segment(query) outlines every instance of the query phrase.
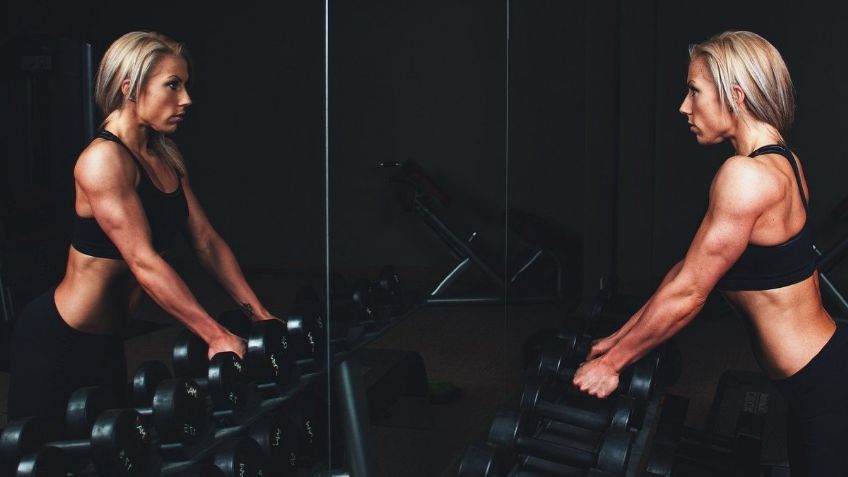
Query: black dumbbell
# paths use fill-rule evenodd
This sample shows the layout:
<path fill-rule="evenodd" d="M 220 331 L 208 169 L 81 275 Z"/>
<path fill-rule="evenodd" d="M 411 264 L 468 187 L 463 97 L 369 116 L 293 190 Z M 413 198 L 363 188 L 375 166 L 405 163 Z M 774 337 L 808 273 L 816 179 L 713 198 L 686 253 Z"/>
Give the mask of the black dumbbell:
<path fill-rule="evenodd" d="M 285 317 L 284 324 L 286 331 L 286 349 L 289 355 L 302 364 L 324 363 L 325 359 L 326 347 L 326 319 L 323 312 L 323 306 L 317 294 L 312 287 L 304 286 L 297 293 L 289 314 Z M 218 321 L 233 333 L 247 339 L 256 325 L 274 320 L 253 321 L 247 317 L 239 310 L 228 310 L 218 315 Z"/>
<path fill-rule="evenodd" d="M 298 378 L 297 365 L 297 358 L 291 336 L 286 324 L 278 320 L 266 320 L 253 322 L 246 317 L 238 310 L 222 313 L 218 318 L 221 323 L 237 336 L 241 336 L 247 340 L 245 359 L 246 372 L 250 381 L 256 384 L 258 390 L 278 394 L 289 388 Z"/>
<path fill-rule="evenodd" d="M 268 474 L 280 477 L 289 477 L 295 475 L 300 464 L 301 442 L 301 435 L 300 430 L 296 424 L 292 422 L 284 408 L 280 407 L 274 412 L 264 417 L 250 427 L 248 434 L 260 447 L 265 457 L 264 466 Z"/>
<path fill-rule="evenodd" d="M 209 422 L 206 412 L 206 406 L 203 393 L 193 381 L 179 378 L 165 380 L 158 384 L 152 400 L 147 405 L 133 408 L 142 416 L 147 416 L 157 434 L 159 446 L 170 443 L 194 443 L 205 435 Z M 122 404 L 112 394 L 108 388 L 101 386 L 88 386 L 76 390 L 69 398 L 66 413 L 66 436 L 77 439 L 89 434 L 97 419 L 107 410 L 121 408 Z"/>
<path fill-rule="evenodd" d="M 468 445 L 458 468 L 457 477 L 496 477 L 500 476 L 513 477 L 546 477 L 550 476 L 567 477 L 611 477 L 612 475 L 597 468 L 581 469 L 529 456 L 520 457 L 510 470 L 510 461 L 515 459 L 504 459 L 504 454 L 497 444 L 477 441 Z"/>
<path fill-rule="evenodd" d="M 616 392 L 629 395 L 640 401 L 645 401 L 649 399 L 654 389 L 657 366 L 655 356 L 649 355 L 630 366 L 622 372 Z M 561 385 L 565 391 L 573 394 L 576 390 L 572 384 L 575 373 L 575 369 L 566 368 L 559 365 L 553 366 L 545 363 L 545 359 L 541 359 L 528 374 L 536 373 L 540 376 L 552 379 Z"/>
<path fill-rule="evenodd" d="M 253 440 L 246 436 L 232 436 L 224 439 L 215 445 L 214 453 L 199 460 L 193 460 L 181 462 L 172 462 L 163 467 L 156 475 L 180 477 L 258 477 L 264 475 L 279 475 L 268 471 L 263 462 L 263 456 L 261 450 Z"/>
<path fill-rule="evenodd" d="M 221 470 L 226 477 L 259 477 L 263 476 L 265 472 L 264 465 L 264 458 L 261 448 L 253 439 L 246 437 L 239 438 L 230 440 L 222 444 L 215 453 L 214 462 L 215 466 Z"/>
<path fill-rule="evenodd" d="M 401 312 L 404 305 L 404 297 L 399 275 L 395 267 L 389 263 L 381 267 L 373 292 L 375 302 L 380 305 L 389 307 L 393 313 Z"/>
<path fill-rule="evenodd" d="M 215 417 L 222 418 L 227 417 L 244 406 L 247 398 L 249 385 L 243 361 L 234 352 L 224 352 L 216 353 L 209 361 L 207 344 L 200 338 L 187 329 L 183 329 L 176 338 L 173 350 L 173 361 L 174 375 L 178 377 L 192 379 L 212 400 Z M 152 374 L 163 374 L 161 370 Z"/>
<path fill-rule="evenodd" d="M 9 465 L 28 472 L 41 467 L 44 456 L 35 451 L 42 447 L 53 447 L 59 449 L 68 457 L 80 457 L 91 461 L 99 475 L 122 477 L 132 477 L 146 475 L 148 464 L 153 456 L 153 447 L 150 433 L 143 417 L 138 412 L 128 409 L 114 409 L 103 412 L 95 421 L 88 439 L 67 440 L 63 441 L 57 440 L 57 426 L 45 418 L 35 417 L 26 418 L 11 422 L 0 437 L 0 455 L 8 471 Z"/>
<path fill-rule="evenodd" d="M 619 393 L 612 403 L 606 400 L 595 403 L 585 403 L 581 407 L 576 401 L 569 404 L 556 402 L 557 393 L 556 389 L 537 379 L 531 379 L 526 383 L 522 393 L 520 407 L 529 410 L 538 416 L 568 423 L 591 430 L 600 431 L 610 428 L 620 429 L 639 428 L 636 409 L 637 405 L 634 397 Z M 586 404 L 595 404 L 591 409 Z"/>
<path fill-rule="evenodd" d="M 631 432 L 614 429 L 606 431 L 595 444 L 593 450 L 587 450 L 569 445 L 533 438 L 538 420 L 527 411 L 521 410 L 501 409 L 496 415 L 490 428 L 489 441 L 502 447 L 504 455 L 524 454 L 538 457 L 560 463 L 587 468 L 595 467 L 615 475 L 623 475 L 627 467 L 633 436 Z"/>
<path fill-rule="evenodd" d="M 22 458 L 17 468 L 16 477 L 66 477 L 68 474 L 67 463 L 63 451 L 55 447 L 42 447 L 37 450 L 28 454 Z"/>

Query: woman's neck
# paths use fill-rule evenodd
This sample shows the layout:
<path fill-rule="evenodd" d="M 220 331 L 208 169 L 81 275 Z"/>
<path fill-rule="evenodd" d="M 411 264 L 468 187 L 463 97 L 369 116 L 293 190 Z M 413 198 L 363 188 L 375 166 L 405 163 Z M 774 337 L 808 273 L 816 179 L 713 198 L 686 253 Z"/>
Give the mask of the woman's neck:
<path fill-rule="evenodd" d="M 782 137 L 774 127 L 762 121 L 740 117 L 738 121 L 735 133 L 729 140 L 734 148 L 737 155 L 748 155 L 758 148 L 770 144 L 778 143 L 783 141 Z"/>
<path fill-rule="evenodd" d="M 118 136 L 131 151 L 138 152 L 147 150 L 149 129 L 134 119 L 131 111 L 122 111 L 113 118 L 109 120 L 105 127 Z"/>

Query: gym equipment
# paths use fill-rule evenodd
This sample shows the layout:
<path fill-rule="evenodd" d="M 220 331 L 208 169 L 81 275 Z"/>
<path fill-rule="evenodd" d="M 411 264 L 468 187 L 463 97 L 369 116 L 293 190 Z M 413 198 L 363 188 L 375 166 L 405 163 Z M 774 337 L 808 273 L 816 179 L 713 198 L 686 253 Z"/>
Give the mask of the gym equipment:
<path fill-rule="evenodd" d="M 759 461 L 760 455 L 758 448 L 760 443 L 759 437 L 748 434 L 740 434 L 732 439 L 717 434 L 695 430 L 684 425 L 689 399 L 671 394 L 665 396 L 662 411 L 650 453 L 646 463 L 646 470 L 650 475 L 673 476 L 726 475 L 744 477 L 755 475 L 781 475 L 781 473 L 763 472 Z"/>
<path fill-rule="evenodd" d="M 557 392 L 553 389 L 536 380 L 534 380 L 525 384 L 524 390 L 521 396 L 521 408 L 526 409 L 541 417 L 564 422 L 595 431 L 602 431 L 609 428 L 618 429 L 626 429 L 638 427 L 636 420 L 636 400 L 631 396 L 620 394 L 615 398 L 614 402 L 601 401 L 597 409 L 589 409 L 555 402 Z"/>
<path fill-rule="evenodd" d="M 478 244 L 476 231 L 463 238 L 450 229 L 446 223 L 443 212 L 451 205 L 450 197 L 443 191 L 418 163 L 411 161 L 400 163 L 380 163 L 380 167 L 398 167 L 400 171 L 389 180 L 397 185 L 398 198 L 403 209 L 416 213 L 447 247 L 457 263 L 428 295 L 426 305 L 472 305 L 514 303 L 563 303 L 570 309 L 579 304 L 579 281 L 569 280 L 566 288 L 565 280 L 566 274 L 558 250 L 564 246 L 569 249 L 565 255 L 569 266 L 579 267 L 580 260 L 574 258 L 582 253 L 582 244 L 539 218 L 514 209 L 505 213 L 505 221 L 516 238 L 510 242 L 523 245 L 522 250 L 515 254 L 508 274 L 496 272 L 504 269 L 496 259 L 486 258 L 487 253 Z M 474 267 L 480 271 L 495 288 L 491 295 L 475 296 L 448 296 L 449 289 L 464 274 L 470 271 Z M 512 296 L 505 298 L 509 289 L 514 292 L 531 270 L 538 269 L 543 263 L 552 269 L 551 277 L 545 277 L 544 282 L 553 288 L 547 295 L 535 296 Z M 579 271 L 572 276 L 582 278 Z M 530 289 L 539 290 L 538 283 Z"/>
<path fill-rule="evenodd" d="M 216 413 L 220 413 L 219 417 L 223 417 L 242 407 L 248 392 L 248 382 L 242 361 L 234 352 L 224 352 L 216 354 L 208 361 L 208 348 L 205 342 L 187 329 L 183 329 L 177 336 L 173 350 L 173 360 L 174 374 L 178 377 L 191 379 L 211 397 Z M 158 373 L 162 374 L 161 367 Z"/>
<path fill-rule="evenodd" d="M 285 340 L 285 348 L 290 356 L 304 364 L 324 363 L 326 356 L 326 319 L 323 312 L 323 306 L 318 296 L 311 287 L 303 287 L 298 291 L 290 312 L 280 323 L 284 324 L 286 329 Z M 235 335 L 245 338 L 249 338 L 252 329 L 258 324 L 274 320 L 252 321 L 238 309 L 224 311 L 218 315 L 217 320 Z"/>
<path fill-rule="evenodd" d="M 152 457 L 152 449 L 151 436 L 143 417 L 137 411 L 126 409 L 115 409 L 103 412 L 95 421 L 88 439 L 69 440 L 65 441 L 54 440 L 57 436 L 56 426 L 47 419 L 36 417 L 26 418 L 11 422 L 0 437 L 0 455 L 6 466 L 18 463 L 19 468 L 33 468 L 37 466 L 32 460 L 39 454 L 32 453 L 42 446 L 53 447 L 61 450 L 68 456 L 78 456 L 92 461 L 99 475 L 130 477 L 145 475 L 148 463 Z M 7 467 L 3 475 L 7 475 L 11 469 Z"/>
<path fill-rule="evenodd" d="M 560 463 L 588 468 L 595 467 L 615 475 L 623 475 L 626 470 L 633 438 L 633 433 L 614 429 L 606 431 L 595 444 L 593 450 L 587 450 L 561 443 L 557 443 L 533 437 L 536 429 L 537 421 L 527 410 L 518 411 L 507 409 L 500 409 L 492 422 L 489 433 L 489 441 L 502 447 L 504 454 L 527 454 Z"/>
<path fill-rule="evenodd" d="M 655 384 L 655 377 L 657 366 L 656 357 L 649 355 L 624 370 L 620 375 L 619 386 L 616 393 L 629 395 L 641 401 L 649 400 Z M 567 369 L 560 366 L 561 361 L 552 364 L 544 359 L 540 360 L 528 373 L 536 373 L 540 376 L 550 379 L 559 384 L 564 392 L 574 394 L 580 392 L 572 385 L 575 369 Z"/>
<path fill-rule="evenodd" d="M 264 466 L 267 474 L 282 477 L 290 477 L 296 474 L 299 463 L 300 445 L 298 428 L 291 420 L 284 408 L 279 408 L 272 414 L 264 417 L 250 427 L 248 434 L 259 446 L 264 456 Z"/>
<path fill-rule="evenodd" d="M 66 477 L 68 471 L 66 467 L 67 465 L 63 451 L 55 447 L 41 447 L 40 449 L 23 457 L 18 465 L 16 477 Z"/>
<path fill-rule="evenodd" d="M 298 379 L 297 366 L 297 358 L 293 348 L 291 335 L 286 325 L 279 320 L 265 320 L 251 323 L 240 311 L 236 310 L 221 315 L 218 320 L 234 333 L 247 339 L 247 347 L 245 355 L 246 372 L 250 380 L 256 384 L 258 390 L 278 395 L 293 384 Z"/>
<path fill-rule="evenodd" d="M 147 407 L 134 408 L 138 413 L 151 419 L 158 436 L 160 445 L 168 443 L 192 443 L 204 435 L 208 422 L 203 394 L 193 382 L 185 379 L 178 378 L 163 380 L 157 387 L 152 400 Z M 93 426 L 99 417 L 107 410 L 121 407 L 109 389 L 102 386 L 91 386 L 78 389 L 72 393 L 68 401 L 66 416 L 66 433 L 68 437 L 77 438 L 90 434 Z"/>
<path fill-rule="evenodd" d="M 264 458 L 260 445 L 250 438 L 244 437 L 230 440 L 222 444 L 218 449 L 215 454 L 214 460 L 215 466 L 222 470 L 225 476 L 252 477 L 262 477 L 264 474 Z"/>
<path fill-rule="evenodd" d="M 478 441 L 468 444 L 458 467 L 457 477 L 550 477 L 554 476 L 567 477 L 610 477 L 614 475 L 596 468 L 584 469 L 569 466 L 531 456 L 520 456 L 510 471 L 510 462 L 503 460 L 503 452 L 496 443 Z"/>

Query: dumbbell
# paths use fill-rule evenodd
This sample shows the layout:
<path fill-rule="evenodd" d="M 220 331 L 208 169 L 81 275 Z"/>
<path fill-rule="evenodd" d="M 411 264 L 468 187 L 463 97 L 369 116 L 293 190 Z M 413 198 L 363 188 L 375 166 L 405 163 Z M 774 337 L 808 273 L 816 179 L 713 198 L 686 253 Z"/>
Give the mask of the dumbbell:
<path fill-rule="evenodd" d="M 216 444 L 213 452 L 199 460 L 170 463 L 163 467 L 156 475 L 167 476 L 192 477 L 244 477 L 268 475 L 276 476 L 277 474 L 268 471 L 263 462 L 263 455 L 256 442 L 246 436 L 231 436 Z"/>
<path fill-rule="evenodd" d="M 206 412 L 206 405 L 203 394 L 196 384 L 190 380 L 179 378 L 165 380 L 158 384 L 152 399 L 147 404 L 133 409 L 153 422 L 153 428 L 156 432 L 159 446 L 175 443 L 194 443 L 205 435 L 209 422 Z M 66 411 L 66 436 L 77 439 L 89 434 L 97 419 L 107 410 L 123 407 L 108 388 L 101 386 L 88 386 L 75 390 L 69 398 Z"/>
<path fill-rule="evenodd" d="M 526 409 L 539 416 L 550 419 L 564 422 L 595 431 L 602 431 L 609 428 L 624 429 L 640 427 L 637 422 L 636 401 L 633 397 L 623 394 L 618 394 L 613 404 L 605 400 L 600 402 L 594 409 L 581 406 L 564 404 L 555 402 L 557 393 L 555 389 L 535 378 L 526 383 L 521 396 L 520 407 Z"/>
<path fill-rule="evenodd" d="M 200 338 L 187 329 L 183 329 L 176 338 L 173 350 L 173 359 L 174 376 L 191 379 L 211 398 L 215 417 L 220 418 L 228 417 L 243 407 L 247 398 L 249 385 L 242 360 L 234 352 L 224 352 L 216 353 L 209 361 L 207 344 Z M 161 365 L 153 365 L 158 367 L 158 371 L 148 371 L 149 376 L 161 376 L 165 373 Z M 133 394 L 145 386 L 134 386 Z"/>
<path fill-rule="evenodd" d="M 147 467 L 153 456 L 153 447 L 150 433 L 143 416 L 131 409 L 112 409 L 104 412 L 95 420 L 88 439 L 67 440 L 63 441 L 57 440 L 57 426 L 47 419 L 39 417 L 26 418 L 11 422 L 0 437 L 0 455 L 6 467 L 3 475 L 8 475 L 9 465 L 15 466 L 25 472 L 32 472 L 42 466 L 43 457 L 35 451 L 42 447 L 53 447 L 59 449 L 67 456 L 80 457 L 91 461 L 99 475 L 122 477 L 146 476 Z"/>
<path fill-rule="evenodd" d="M 622 372 L 616 392 L 629 395 L 640 401 L 645 401 L 649 399 L 653 391 L 655 374 L 657 369 L 656 358 L 652 355 L 648 355 L 627 368 Z M 572 368 L 566 368 L 559 363 L 555 364 L 542 358 L 531 369 L 528 374 L 536 373 L 540 376 L 552 379 L 571 392 L 576 391 L 572 383 L 576 371 Z"/>
<path fill-rule="evenodd" d="M 390 307 L 391 311 L 396 313 L 401 311 L 404 305 L 404 297 L 398 273 L 395 267 L 389 263 L 381 267 L 376 283 L 372 290 L 375 302 L 380 305 Z"/>
<path fill-rule="evenodd" d="M 627 467 L 633 436 L 631 432 L 615 429 L 607 430 L 594 445 L 594 450 L 587 450 L 565 444 L 556 443 L 532 437 L 536 429 L 537 420 L 526 410 L 501 409 L 494 418 L 489 433 L 489 441 L 502 447 L 504 455 L 525 454 L 564 464 L 586 468 L 596 467 L 614 475 L 623 475 Z"/>
<path fill-rule="evenodd" d="M 291 337 L 286 325 L 278 320 L 267 320 L 252 322 L 237 310 L 219 315 L 219 321 L 236 335 L 244 337 L 247 341 L 245 357 L 245 371 L 250 381 L 255 384 L 258 390 L 278 395 L 298 380 L 297 359 Z"/>
<path fill-rule="evenodd" d="M 513 477 L 612 477 L 612 475 L 597 468 L 583 469 L 568 466 L 530 456 L 521 456 L 509 471 L 510 459 L 505 460 L 503 451 L 495 443 L 477 441 L 469 444 L 466 449 L 458 468 L 457 477 L 496 477 L 500 476 Z"/>
<path fill-rule="evenodd" d="M 233 439 L 226 442 L 215 452 L 214 463 L 223 473 L 227 477 L 259 477 L 263 476 L 265 472 L 264 465 L 264 458 L 260 446 L 252 439 L 244 437 Z"/>
<path fill-rule="evenodd" d="M 312 287 L 303 286 L 296 293 L 288 314 L 282 318 L 288 332 L 288 344 L 294 356 L 299 360 L 309 360 L 320 363 L 324 361 L 326 349 L 326 321 L 323 304 L 317 294 Z M 240 310 L 234 309 L 220 313 L 217 318 L 219 322 L 236 335 L 246 338 L 253 325 L 268 320 L 253 321 Z"/>
<path fill-rule="evenodd" d="M 66 477 L 68 474 L 67 464 L 63 451 L 55 447 L 42 447 L 37 450 L 28 454 L 22 458 L 17 467 L 16 477 Z"/>

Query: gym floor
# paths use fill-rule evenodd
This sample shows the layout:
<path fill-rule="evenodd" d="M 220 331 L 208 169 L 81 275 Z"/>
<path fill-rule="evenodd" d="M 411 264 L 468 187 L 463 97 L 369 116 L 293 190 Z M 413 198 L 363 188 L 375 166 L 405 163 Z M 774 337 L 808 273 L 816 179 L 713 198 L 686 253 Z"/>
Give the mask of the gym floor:
<path fill-rule="evenodd" d="M 461 397 L 453 402 L 432 406 L 432 428 L 425 430 L 373 427 L 372 434 L 376 444 L 378 475 L 414 477 L 452 476 L 467 442 L 484 438 L 493 415 L 499 404 L 521 388 L 521 350 L 524 339 L 538 329 L 561 325 L 566 317 L 552 305 L 511 306 L 422 308 L 412 314 L 369 347 L 416 351 L 422 356 L 429 379 L 446 380 L 461 388 Z M 691 398 L 686 425 L 702 428 L 721 373 L 728 369 L 757 369 L 749 347 L 744 323 L 719 305 L 708 309 L 675 338 L 682 353 L 682 373 L 676 384 L 666 391 Z M 129 373 L 144 361 L 156 359 L 169 363 L 172 342 L 180 327 L 152 303 L 144 302 L 137 313 L 137 319 L 157 324 L 152 331 L 126 340 Z M 284 315 L 298 285 L 324 283 L 321 271 L 305 272 L 247 271 L 248 280 L 269 308 Z M 214 315 L 233 306 L 218 285 L 194 266 L 185 266 L 178 269 L 201 303 Z M 399 274 L 406 288 L 425 291 L 432 277 L 419 271 L 400 269 Z M 0 426 L 6 425 L 5 404 L 8 374 L 0 371 Z M 350 272 L 349 277 L 372 277 L 375 271 Z"/>

